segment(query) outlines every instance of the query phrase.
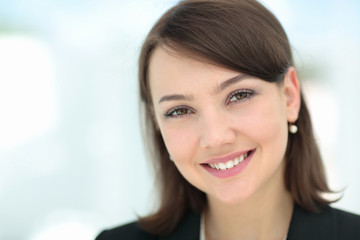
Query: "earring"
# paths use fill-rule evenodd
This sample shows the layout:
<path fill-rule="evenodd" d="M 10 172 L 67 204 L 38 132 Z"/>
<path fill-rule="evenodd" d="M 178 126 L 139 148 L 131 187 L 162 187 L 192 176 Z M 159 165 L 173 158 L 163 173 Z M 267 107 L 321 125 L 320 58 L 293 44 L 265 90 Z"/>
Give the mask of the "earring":
<path fill-rule="evenodd" d="M 172 161 L 174 161 L 171 155 L 169 155 L 169 159 Z"/>
<path fill-rule="evenodd" d="M 295 124 L 291 123 L 289 123 L 289 132 L 293 134 L 297 133 L 298 129 L 298 128 Z"/>

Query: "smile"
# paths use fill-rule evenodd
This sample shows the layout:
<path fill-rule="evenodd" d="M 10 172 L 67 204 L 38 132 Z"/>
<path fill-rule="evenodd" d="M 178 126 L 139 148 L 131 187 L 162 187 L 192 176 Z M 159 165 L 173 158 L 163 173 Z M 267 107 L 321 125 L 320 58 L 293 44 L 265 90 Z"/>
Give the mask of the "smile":
<path fill-rule="evenodd" d="M 203 163 L 201 165 L 207 172 L 216 177 L 221 178 L 226 178 L 233 177 L 239 174 L 246 169 L 247 166 L 251 161 L 256 151 L 256 149 L 252 149 L 252 150 L 234 153 L 222 158 L 214 158 Z"/>
<path fill-rule="evenodd" d="M 237 157 L 232 160 L 230 160 L 224 163 L 221 162 L 219 163 L 208 164 L 210 167 L 219 170 L 223 170 L 230 169 L 236 166 L 240 163 L 247 159 L 251 151 L 248 152 Z"/>

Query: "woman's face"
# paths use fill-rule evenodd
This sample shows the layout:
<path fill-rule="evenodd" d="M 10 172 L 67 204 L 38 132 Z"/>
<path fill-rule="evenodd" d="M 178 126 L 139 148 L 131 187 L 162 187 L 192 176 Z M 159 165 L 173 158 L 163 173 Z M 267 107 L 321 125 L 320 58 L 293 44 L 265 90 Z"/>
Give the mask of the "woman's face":
<path fill-rule="evenodd" d="M 177 168 L 186 179 L 196 187 L 207 194 L 208 198 L 213 198 L 224 203 L 233 204 L 249 199 L 256 194 L 277 187 L 283 187 L 283 174 L 284 156 L 288 137 L 287 122 L 294 122 L 297 118 L 300 101 L 298 84 L 295 71 L 291 67 L 285 78 L 284 83 L 280 85 L 268 82 L 234 71 L 191 59 L 162 48 L 156 48 L 150 60 L 149 75 L 150 87 L 156 121 L 163 137 L 166 146 Z"/>

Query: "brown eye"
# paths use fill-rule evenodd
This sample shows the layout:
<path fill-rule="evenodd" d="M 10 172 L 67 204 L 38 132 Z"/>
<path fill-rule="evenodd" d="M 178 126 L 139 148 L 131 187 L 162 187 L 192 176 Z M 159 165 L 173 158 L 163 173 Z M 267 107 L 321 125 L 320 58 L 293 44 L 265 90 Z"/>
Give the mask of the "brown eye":
<path fill-rule="evenodd" d="M 169 111 L 164 114 L 165 118 L 166 117 L 174 118 L 183 117 L 189 114 L 193 113 L 193 111 L 186 107 L 177 107 L 179 108 L 174 108 L 169 110 Z"/>
<path fill-rule="evenodd" d="M 247 97 L 248 95 L 248 93 L 242 92 L 238 92 L 240 93 L 236 93 L 234 96 L 237 100 L 241 100 Z"/>
<path fill-rule="evenodd" d="M 235 92 L 230 95 L 228 99 L 228 103 L 232 103 L 244 101 L 251 97 L 254 93 L 252 90 L 242 90 Z"/>
<path fill-rule="evenodd" d="M 188 109 L 182 108 L 178 108 L 180 109 L 176 109 L 172 114 L 173 115 L 183 115 L 188 113 L 190 111 Z"/>

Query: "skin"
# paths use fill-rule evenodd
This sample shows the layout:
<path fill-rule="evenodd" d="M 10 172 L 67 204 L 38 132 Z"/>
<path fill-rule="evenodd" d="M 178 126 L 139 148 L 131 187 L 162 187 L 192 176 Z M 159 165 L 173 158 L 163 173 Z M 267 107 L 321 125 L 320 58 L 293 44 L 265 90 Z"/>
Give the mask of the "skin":
<path fill-rule="evenodd" d="M 295 69 L 290 67 L 282 84 L 271 83 L 231 70 L 189 58 L 165 48 L 157 47 L 150 60 L 149 73 L 150 89 L 154 106 L 154 115 L 168 151 L 181 174 L 194 186 L 206 193 L 209 205 L 205 212 L 206 234 L 208 239 L 283 239 L 287 232 L 292 213 L 293 203 L 290 195 L 284 187 L 284 158 L 288 136 L 288 122 L 295 122 L 300 108 L 300 89 Z M 247 151 L 255 148 L 255 153 L 246 168 L 236 176 L 220 179 L 210 174 L 203 166 L 204 162 L 214 158 L 224 157 L 233 153 Z M 228 82 L 236 76 L 241 80 Z M 229 83 L 224 88 L 224 82 Z"/>

